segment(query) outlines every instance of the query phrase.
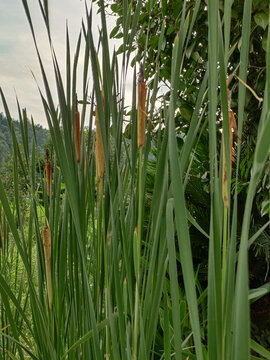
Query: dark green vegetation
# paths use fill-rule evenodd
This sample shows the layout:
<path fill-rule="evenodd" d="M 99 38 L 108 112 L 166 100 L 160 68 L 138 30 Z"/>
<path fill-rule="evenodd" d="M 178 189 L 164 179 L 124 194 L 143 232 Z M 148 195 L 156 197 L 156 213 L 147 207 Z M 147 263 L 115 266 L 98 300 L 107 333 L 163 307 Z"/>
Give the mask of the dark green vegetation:
<path fill-rule="evenodd" d="M 92 11 L 86 8 L 86 17 L 73 57 L 67 30 L 66 47 L 66 71 L 61 73 L 52 49 L 55 74 L 55 85 L 49 82 L 44 70 L 27 1 L 22 0 L 36 47 L 45 89 L 41 95 L 50 132 L 52 145 L 46 158 L 38 159 L 33 141 L 31 152 L 27 140 L 19 147 L 15 132 L 11 126 L 14 151 L 12 166 L 14 197 L 9 197 L 0 180 L 1 223 L 0 287 L 1 299 L 1 357 L 20 359 L 112 359 L 241 360 L 270 359 L 267 324 L 258 323 L 259 314 L 265 317 L 270 287 L 266 277 L 269 258 L 269 221 L 270 55 L 269 15 L 266 1 L 239 1 L 159 1 L 113 2 L 111 8 L 118 16 L 118 27 L 110 35 L 122 38 L 123 43 L 118 51 L 122 58 L 109 53 L 106 13 L 103 1 L 99 1 L 102 26 L 98 54 L 92 36 Z M 125 77 L 135 54 L 131 110 L 125 108 Z M 40 1 L 40 8 L 51 42 L 48 1 Z M 143 124 L 144 114 L 146 118 L 144 146 L 138 146 L 138 125 Z M 147 79 L 146 110 L 142 93 L 143 69 Z M 27 192 L 27 198 L 21 199 L 19 167 Z M 20 122 L 21 134 L 28 134 L 29 122 Z M 97 131 L 86 134 L 82 129 L 86 123 L 91 129 L 95 122 Z M 83 94 L 79 104 L 80 118 L 77 111 L 76 91 Z M 84 74 L 78 74 L 77 64 L 81 55 Z M 1 97 L 9 121 L 8 105 L 2 92 Z M 58 98 L 52 98 L 51 88 L 56 85 Z M 83 76 L 82 88 L 78 89 L 78 76 Z M 138 84 L 138 60 L 142 62 Z M 89 88 L 88 78 L 93 80 L 93 88 Z M 237 135 L 233 115 L 238 123 Z"/>
<path fill-rule="evenodd" d="M 180 28 L 182 1 L 142 1 L 135 35 L 132 41 L 132 67 L 136 62 L 143 61 L 145 68 L 145 75 L 148 81 L 148 86 L 153 89 L 157 69 L 156 64 L 158 60 L 158 81 L 163 90 L 160 99 L 168 110 L 172 84 L 171 73 L 172 59 L 171 55 L 174 43 L 174 39 Z M 189 39 L 184 44 L 185 55 L 182 60 L 178 94 L 176 102 L 175 124 L 178 136 L 178 145 L 180 150 L 190 128 L 191 120 L 207 68 L 209 59 L 208 26 L 209 22 L 207 8 L 207 1 L 197 1 L 191 0 L 186 2 L 186 23 L 182 29 Z M 241 147 L 238 174 L 236 174 L 236 161 L 232 165 L 232 187 L 234 191 L 237 176 L 238 205 L 237 232 L 240 237 L 246 199 L 256 143 L 260 116 L 261 102 L 256 99 L 250 90 L 245 93 L 244 114 L 244 120 L 241 137 Z M 185 183 L 186 187 L 185 191 L 187 205 L 192 215 L 206 232 L 209 230 L 211 206 L 210 199 L 210 181 L 208 128 L 202 130 L 193 153 L 193 162 L 189 170 L 190 181 Z M 253 0 L 251 6 L 250 33 L 249 41 L 249 57 L 247 65 L 248 78 L 247 82 L 253 91 L 262 99 L 266 77 L 266 54 L 268 27 L 268 0 Z M 228 48 L 228 75 L 238 70 L 240 62 L 242 39 L 242 21 L 245 1 L 241 0 L 233 0 L 229 6 L 225 6 L 223 1 L 219 1 L 219 15 L 223 20 L 230 14 L 230 20 L 224 23 L 224 46 Z M 257 239 L 250 250 L 250 278 L 251 286 L 255 287 L 269 281 L 270 239 L 268 228 L 266 228 Z M 253 234 L 264 225 L 269 216 L 269 179 L 270 163 L 268 159 L 264 169 L 264 173 L 261 180 L 258 184 L 251 214 L 251 226 L 250 233 Z M 206 280 L 207 271 L 205 267 L 208 261 L 208 242 L 207 238 L 198 237 L 198 232 L 193 226 L 190 230 L 195 264 L 201 267 L 199 275 L 202 281 Z M 108 0 L 104 2 L 107 13 L 116 16 L 116 25 L 110 33 L 111 38 L 123 39 L 125 24 L 125 13 L 121 0 Z M 231 108 L 236 112 L 238 107 L 239 81 L 233 77 L 230 83 L 231 95 Z M 166 111 L 157 107 L 157 112 L 153 114 L 152 121 L 158 123 L 160 119 L 160 111 Z M 217 129 L 221 132 L 223 126 L 221 120 L 217 124 Z M 261 326 L 267 328 L 269 324 L 268 320 L 263 320 Z M 121 45 L 117 50 L 118 54 L 122 54 L 125 48 Z M 205 117 L 209 113 L 206 105 L 202 110 Z M 132 11 L 135 15 L 137 2 L 132 4 Z M 270 311 L 265 310 L 264 316 L 270 319 Z M 270 305 L 270 295 L 263 300 Z M 193 23 L 193 27 L 185 28 L 188 22 Z M 221 115 L 221 105 L 216 109 Z M 221 137 L 216 138 L 220 146 Z M 262 317 L 258 316 L 257 326 Z M 236 136 L 235 139 L 234 152 L 236 151 Z M 253 316 L 255 323 L 257 316 Z M 230 33 L 226 27 L 230 27 Z M 97 1 L 100 7 L 101 3 Z"/>
<path fill-rule="evenodd" d="M 9 160 L 12 152 L 13 152 L 12 143 L 12 137 L 9 126 L 7 118 L 0 112 L 0 168 L 3 168 L 5 163 Z M 29 145 L 31 148 L 32 138 L 35 130 L 35 136 L 36 140 L 35 140 L 38 151 L 43 154 L 44 152 L 44 145 L 48 143 L 49 139 L 49 131 L 43 128 L 39 125 L 35 125 L 34 131 L 28 119 L 28 139 Z M 19 143 L 22 144 L 23 141 L 22 136 L 20 122 L 13 119 L 12 124 Z"/>

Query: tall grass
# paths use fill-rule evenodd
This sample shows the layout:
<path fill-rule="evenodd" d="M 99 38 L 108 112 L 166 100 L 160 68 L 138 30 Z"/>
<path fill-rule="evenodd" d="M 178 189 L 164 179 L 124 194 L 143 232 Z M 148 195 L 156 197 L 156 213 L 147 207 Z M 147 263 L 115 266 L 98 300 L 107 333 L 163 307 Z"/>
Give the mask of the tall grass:
<path fill-rule="evenodd" d="M 154 88 L 147 91 L 147 97 L 137 95 L 137 78 L 134 70 L 132 104 L 130 114 L 125 114 L 125 83 L 134 35 L 140 13 L 141 1 L 138 1 L 134 17 L 127 1 L 123 0 L 125 15 L 123 43 L 124 51 L 120 65 L 116 53 L 110 55 L 104 6 L 101 0 L 101 15 L 100 52 L 95 48 L 92 30 L 92 11 L 86 7 L 86 17 L 72 60 L 68 30 L 66 37 L 66 69 L 62 74 L 51 41 L 47 0 L 39 2 L 50 42 L 58 97 L 54 98 L 52 88 L 43 66 L 27 0 L 22 0 L 33 38 L 43 79 L 44 91 L 40 93 L 52 141 L 52 152 L 46 156 L 46 173 L 38 179 L 36 170 L 35 137 L 30 151 L 27 139 L 28 126 L 26 113 L 18 107 L 23 137 L 23 153 L 20 153 L 9 110 L 2 89 L 1 96 L 13 139 L 15 204 L 9 203 L 1 180 L 0 184 L 1 220 L 0 290 L 1 296 L 1 359 L 144 359 L 177 359 L 244 360 L 257 357 L 250 355 L 250 348 L 270 360 L 270 353 L 250 339 L 248 268 L 249 225 L 252 201 L 269 152 L 270 123 L 269 118 L 269 51 L 267 51 L 267 75 L 258 136 L 245 210 L 239 252 L 237 254 L 237 184 L 244 116 L 251 10 L 251 0 L 245 0 L 243 18 L 241 56 L 237 117 L 238 121 L 238 139 L 236 155 L 236 190 L 231 192 L 230 128 L 226 81 L 229 58 L 231 2 L 225 2 L 224 18 L 220 20 L 218 4 L 215 0 L 208 0 L 209 59 L 183 147 L 179 152 L 175 122 L 179 80 L 200 1 L 197 1 L 191 20 L 186 11 L 186 0 L 182 4 L 180 30 L 174 41 L 171 72 L 171 92 L 168 107 L 164 99 L 164 111 L 160 113 L 155 130 L 152 125 L 157 97 L 159 69 L 159 55 L 164 34 L 164 22 L 157 51 Z M 211 211 L 210 229 L 208 235 L 190 214 L 185 199 L 185 189 L 192 160 L 192 153 L 203 128 L 209 132 L 209 152 Z M 207 289 L 201 289 L 193 263 L 190 235 L 190 223 L 209 239 L 208 282 Z M 29 191 L 28 208 L 28 224 L 23 222 L 18 183 L 18 167 L 22 168 Z M 217 106 L 222 108 L 223 128 L 223 148 L 219 149 L 219 133 L 217 127 Z M 153 156 L 155 160 L 150 204 L 147 182 Z M 78 74 L 78 60 L 84 46 L 83 74 Z M 130 140 L 124 134 L 126 118 L 129 122 Z M 8 270 L 9 265 L 17 270 L 12 280 Z M 77 77 L 83 75 L 83 88 L 78 88 Z M 139 139 L 144 128 L 144 140 L 138 141 L 137 122 L 139 122 Z M 208 106 L 207 119 L 202 118 L 206 104 Z M 92 78 L 93 88 L 88 88 L 88 78 Z M 179 279 L 180 266 L 183 279 L 183 288 Z M 84 124 L 90 125 L 86 138 Z M 83 94 L 78 104 L 76 93 Z M 140 77 L 138 86 L 142 88 L 143 78 Z M 146 112 L 145 126 L 141 121 Z M 225 190 L 227 197 L 226 203 L 223 196 Z"/>

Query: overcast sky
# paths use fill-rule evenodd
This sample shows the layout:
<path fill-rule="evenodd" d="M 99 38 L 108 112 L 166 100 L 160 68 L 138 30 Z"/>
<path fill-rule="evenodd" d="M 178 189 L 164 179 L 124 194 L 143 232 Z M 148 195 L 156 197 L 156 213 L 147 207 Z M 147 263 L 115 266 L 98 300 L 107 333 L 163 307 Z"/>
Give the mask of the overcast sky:
<path fill-rule="evenodd" d="M 33 72 L 39 85 L 43 85 L 40 75 L 40 70 L 30 30 L 22 4 L 22 0 L 0 0 L 0 85 L 4 93 L 10 109 L 11 115 L 14 119 L 18 119 L 18 115 L 16 101 L 16 94 L 22 107 L 27 109 L 28 116 L 33 115 L 35 122 L 47 127 L 46 119 L 43 113 L 43 109 L 35 80 L 31 72 Z M 55 49 L 58 60 L 64 70 L 66 45 L 65 47 L 66 22 L 68 22 L 72 53 L 74 53 L 77 40 L 81 27 L 81 23 L 85 13 L 84 1 L 78 0 L 49 0 L 50 19 L 54 49 Z M 46 69 L 47 73 L 53 85 L 53 71 L 47 37 L 37 0 L 28 0 L 40 50 Z M 97 28 L 98 28 L 99 16 L 93 16 L 94 35 L 98 35 Z M 109 27 L 112 28 L 115 20 L 109 18 Z M 2 101 L 0 101 L 0 112 L 4 112 L 3 110 Z"/>

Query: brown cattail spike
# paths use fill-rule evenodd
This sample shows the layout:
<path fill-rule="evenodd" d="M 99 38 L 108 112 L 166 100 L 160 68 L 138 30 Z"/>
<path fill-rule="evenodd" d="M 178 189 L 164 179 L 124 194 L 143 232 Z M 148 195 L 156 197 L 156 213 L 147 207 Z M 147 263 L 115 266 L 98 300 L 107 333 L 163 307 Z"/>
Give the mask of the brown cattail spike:
<path fill-rule="evenodd" d="M 145 111 L 146 99 L 146 84 L 144 80 L 144 73 L 142 64 L 140 64 L 140 68 L 138 80 L 138 99 L 137 120 L 137 142 L 138 148 L 142 147 L 144 146 L 145 128 L 145 121 L 146 115 Z"/>
<path fill-rule="evenodd" d="M 229 115 L 229 133 L 230 165 L 230 173 L 232 173 L 232 165 L 234 148 L 233 147 L 233 132 L 237 138 L 237 126 L 233 110 L 231 108 L 231 92 L 229 88 L 229 84 L 231 79 L 233 75 L 231 75 L 233 74 L 229 75 L 226 82 L 227 88 L 228 109 Z M 227 167 L 225 149 L 225 143 L 223 138 L 223 171 L 222 192 L 222 196 L 224 204 L 224 205 L 227 209 L 229 206 L 229 200 L 228 187 L 227 189 L 228 184 Z"/>
<path fill-rule="evenodd" d="M 49 152 L 47 148 L 46 151 L 46 160 L 45 169 L 46 173 L 47 187 L 47 196 L 50 197 L 52 190 L 52 172 L 51 165 L 49 157 Z"/>
<path fill-rule="evenodd" d="M 102 179 L 104 175 L 105 168 L 104 163 L 104 154 L 102 140 L 101 131 L 98 113 L 97 106 L 95 110 L 96 126 L 96 144 L 95 142 L 96 148 L 96 177 L 98 182 L 100 182 Z"/>
<path fill-rule="evenodd" d="M 80 136 L 80 115 L 78 109 L 78 104 L 77 95 L 76 97 L 76 103 L 74 121 L 74 138 L 76 155 L 76 159 L 78 163 L 80 163 L 81 155 Z"/>
<path fill-rule="evenodd" d="M 52 273 L 51 268 L 51 235 L 49 227 L 45 226 L 42 231 L 42 236 L 44 251 L 45 262 L 46 274 L 47 284 L 48 300 L 49 308 L 52 309 L 53 297 Z"/>

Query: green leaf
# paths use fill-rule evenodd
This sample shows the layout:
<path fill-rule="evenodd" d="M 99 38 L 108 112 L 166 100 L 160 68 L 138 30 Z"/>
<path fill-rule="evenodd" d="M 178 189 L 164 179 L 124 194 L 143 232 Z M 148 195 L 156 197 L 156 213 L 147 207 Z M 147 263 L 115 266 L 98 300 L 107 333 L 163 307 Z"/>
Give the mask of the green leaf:
<path fill-rule="evenodd" d="M 123 32 L 119 32 L 116 36 L 115 34 L 115 39 L 118 39 L 123 38 Z"/>
<path fill-rule="evenodd" d="M 251 349 L 253 350 L 260 355 L 261 355 L 266 359 L 270 360 L 270 352 L 262 346 L 253 340 L 251 338 L 250 343 Z"/>
<path fill-rule="evenodd" d="M 251 289 L 249 292 L 249 300 L 252 300 L 253 303 L 265 295 L 270 292 L 270 284 L 269 282 L 255 289 Z"/>
<path fill-rule="evenodd" d="M 203 60 L 200 55 L 198 51 L 194 51 L 196 52 L 192 52 L 191 56 L 193 60 L 195 60 L 197 63 L 202 64 L 203 62 Z"/>
<path fill-rule="evenodd" d="M 263 36 L 262 42 L 262 46 L 265 51 L 267 50 L 267 43 L 268 35 L 268 31 L 265 31 L 264 35 Z"/>
<path fill-rule="evenodd" d="M 119 27 L 121 26 L 117 25 L 112 29 L 112 30 L 110 34 L 110 38 L 112 38 L 116 35 L 119 30 Z"/>
<path fill-rule="evenodd" d="M 166 216 L 167 230 L 166 235 L 168 251 L 169 261 L 170 288 L 172 301 L 172 305 L 173 325 L 175 340 L 175 353 L 176 351 L 175 358 L 177 359 L 181 359 L 181 355 L 180 351 L 181 347 L 181 329 L 180 322 L 181 324 L 179 301 L 180 303 L 179 296 L 179 288 L 177 276 L 176 250 L 175 247 L 175 233 L 173 221 L 173 209 L 174 211 L 173 204 L 174 204 L 173 199 L 169 199 L 167 203 L 166 212 Z"/>
<path fill-rule="evenodd" d="M 268 24 L 268 15 L 264 12 L 259 12 L 254 15 L 254 19 L 256 24 L 261 27 L 265 30 Z"/>
<path fill-rule="evenodd" d="M 155 48 L 156 47 L 157 47 L 159 40 L 159 35 L 155 35 L 154 37 L 153 35 L 149 41 L 149 45 L 150 45 Z"/>
<path fill-rule="evenodd" d="M 117 54 L 120 54 L 124 52 L 125 50 L 124 44 L 121 44 L 117 51 Z"/>
<path fill-rule="evenodd" d="M 270 208 L 270 200 L 266 200 L 262 202 L 261 209 L 261 216 L 263 216 L 269 214 Z"/>
<path fill-rule="evenodd" d="M 169 35 L 173 32 L 177 30 L 176 29 L 175 26 L 170 26 L 167 30 L 166 34 Z"/>
<path fill-rule="evenodd" d="M 270 1 L 266 0 L 253 0 L 252 5 L 255 10 L 259 10 L 266 9 L 268 5 L 268 2 Z"/>
<path fill-rule="evenodd" d="M 113 4 L 111 5 L 111 9 L 114 13 L 118 13 L 119 11 L 119 6 L 117 4 Z"/>
<path fill-rule="evenodd" d="M 185 103 L 181 105 L 181 114 L 184 119 L 188 122 L 190 122 L 193 112 L 193 108 L 189 105 Z"/>

